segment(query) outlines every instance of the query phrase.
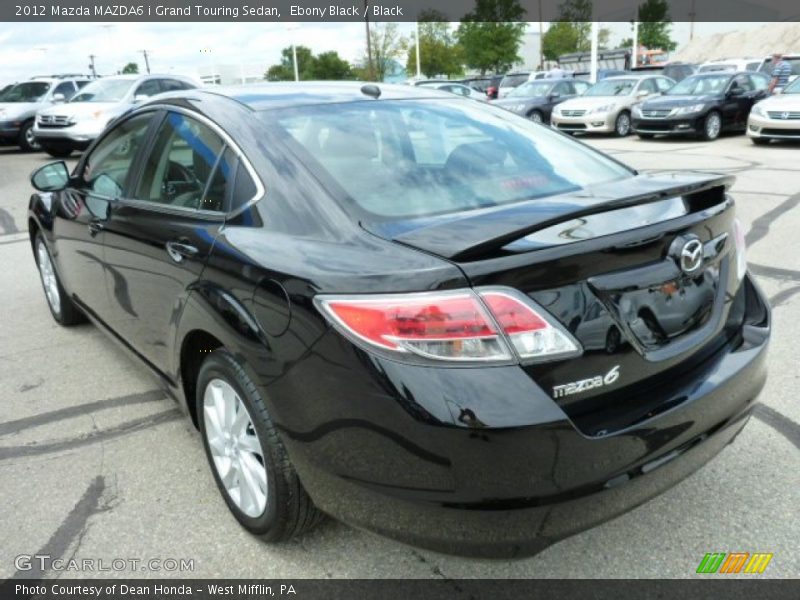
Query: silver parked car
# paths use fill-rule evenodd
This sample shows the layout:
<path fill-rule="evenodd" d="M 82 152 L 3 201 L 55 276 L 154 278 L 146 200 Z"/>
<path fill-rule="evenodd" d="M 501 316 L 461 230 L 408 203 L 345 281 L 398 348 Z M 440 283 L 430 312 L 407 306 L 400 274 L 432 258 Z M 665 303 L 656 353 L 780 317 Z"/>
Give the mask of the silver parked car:
<path fill-rule="evenodd" d="M 199 85 L 189 78 L 172 75 L 120 75 L 99 79 L 86 86 L 67 103 L 39 111 L 36 118 L 33 134 L 44 150 L 55 157 L 67 157 L 75 150 L 82 150 L 89 146 L 94 139 L 98 137 L 109 123 L 136 104 L 157 94 L 195 88 Z"/>
<path fill-rule="evenodd" d="M 447 81 L 426 81 L 415 84 L 419 87 L 425 87 L 432 88 L 453 93 L 460 96 L 467 97 L 480 101 L 486 102 L 486 95 L 477 91 L 470 87 L 460 83 Z"/>
<path fill-rule="evenodd" d="M 676 84 L 672 79 L 659 75 L 648 75 L 613 76 L 599 81 L 581 95 L 560 104 L 554 108 L 551 118 L 552 125 L 561 130 L 572 132 L 599 132 L 614 133 L 618 136 L 627 136 L 631 131 L 631 108 L 646 98 L 664 92 Z"/>
<path fill-rule="evenodd" d="M 55 104 L 60 104 L 74 96 L 76 92 L 90 81 L 88 76 L 57 76 L 37 77 L 27 81 L 20 82 L 3 89 L 0 99 L 0 143 L 7 145 L 17 145 L 24 151 L 38 150 L 39 146 L 33 134 L 34 120 L 37 111 Z"/>

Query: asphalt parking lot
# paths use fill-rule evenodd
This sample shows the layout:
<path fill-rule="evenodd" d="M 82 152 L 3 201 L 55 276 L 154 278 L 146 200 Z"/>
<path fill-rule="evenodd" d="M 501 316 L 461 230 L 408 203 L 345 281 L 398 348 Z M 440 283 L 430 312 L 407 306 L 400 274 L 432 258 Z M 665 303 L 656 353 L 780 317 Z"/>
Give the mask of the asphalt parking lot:
<path fill-rule="evenodd" d="M 774 330 L 769 359 L 771 373 L 755 416 L 739 437 L 708 465 L 668 492 L 617 519 L 556 544 L 534 558 L 512 561 L 479 561 L 446 556 L 417 549 L 331 521 L 299 540 L 271 547 L 250 537 L 231 517 L 214 484 L 198 434 L 147 373 L 90 324 L 63 330 L 50 317 L 34 263 L 27 234 L 28 173 L 50 157 L 0 147 L 0 379 L 2 386 L 0 418 L 0 577 L 20 576 L 14 557 L 25 554 L 50 554 L 53 558 L 104 559 L 193 559 L 194 571 L 177 572 L 122 570 L 120 576 L 264 577 L 269 578 L 331 577 L 456 578 L 691 577 L 706 552 L 769 552 L 775 555 L 762 577 L 800 577 L 800 522 L 797 517 L 800 500 L 800 349 L 800 145 L 753 146 L 744 136 L 730 136 L 712 142 L 595 138 L 587 141 L 640 170 L 700 169 L 734 174 L 739 216 L 746 226 L 750 266 L 773 305 Z M 116 573 L 82 572 L 63 576 L 108 576 Z"/>

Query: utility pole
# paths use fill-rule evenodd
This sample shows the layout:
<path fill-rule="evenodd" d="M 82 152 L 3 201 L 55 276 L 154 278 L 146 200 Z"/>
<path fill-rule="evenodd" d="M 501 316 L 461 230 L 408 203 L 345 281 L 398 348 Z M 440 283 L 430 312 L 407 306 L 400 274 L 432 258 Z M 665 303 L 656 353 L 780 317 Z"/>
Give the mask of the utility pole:
<path fill-rule="evenodd" d="M 146 50 L 140 50 L 143 55 L 146 67 L 146 70 L 147 74 L 150 74 L 150 68 L 148 56 L 148 51 Z"/>
<path fill-rule="evenodd" d="M 364 0 L 364 12 L 366 33 L 368 58 L 367 73 L 367 79 L 370 81 L 374 80 L 374 77 L 371 40 L 369 22 L 369 0 Z"/>
<path fill-rule="evenodd" d="M 543 32 L 542 9 L 542 0 L 538 0 L 539 26 L 539 70 L 544 70 L 543 42 Z"/>
<path fill-rule="evenodd" d="M 93 79 L 97 79 L 97 76 L 95 66 L 95 61 L 96 55 L 92 54 L 90 56 L 89 54 L 90 62 L 89 67 L 92 73 L 92 75 Z"/>
<path fill-rule="evenodd" d="M 634 21 L 633 24 L 632 52 L 632 59 L 631 63 L 633 68 L 638 67 L 638 49 L 639 45 L 638 36 L 638 21 Z"/>

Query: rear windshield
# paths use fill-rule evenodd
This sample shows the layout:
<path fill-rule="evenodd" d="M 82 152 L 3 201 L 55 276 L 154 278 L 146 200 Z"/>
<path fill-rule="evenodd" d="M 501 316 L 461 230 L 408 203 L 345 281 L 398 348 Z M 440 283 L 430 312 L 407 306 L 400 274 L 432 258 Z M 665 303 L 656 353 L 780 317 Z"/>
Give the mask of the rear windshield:
<path fill-rule="evenodd" d="M 705 75 L 701 76 L 695 75 L 684 79 L 664 93 L 668 95 L 681 95 L 700 96 L 712 94 L 716 94 L 722 92 L 730 79 L 730 75 Z"/>
<path fill-rule="evenodd" d="M 631 171 L 599 153 L 560 134 L 503 110 L 466 100 L 425 100 L 378 101 L 320 105 L 263 112 L 259 116 L 293 147 L 298 155 L 310 168 L 330 177 L 355 209 L 381 219 L 411 218 L 445 214 L 551 196 L 595 184 L 633 176 Z"/>
<path fill-rule="evenodd" d="M 514 75 L 507 75 L 502 79 L 500 83 L 500 87 L 515 87 L 527 81 L 528 81 L 529 75 L 527 74 L 518 74 Z"/>

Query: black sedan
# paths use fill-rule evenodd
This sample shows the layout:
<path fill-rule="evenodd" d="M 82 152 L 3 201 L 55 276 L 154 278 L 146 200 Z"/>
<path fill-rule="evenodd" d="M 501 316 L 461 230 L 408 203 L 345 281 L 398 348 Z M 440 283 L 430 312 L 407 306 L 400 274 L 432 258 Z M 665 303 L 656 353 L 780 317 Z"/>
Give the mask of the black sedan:
<path fill-rule="evenodd" d="M 540 123 L 549 123 L 551 114 L 554 107 L 561 102 L 581 94 L 590 87 L 589 83 L 579 80 L 557 79 L 559 80 L 538 80 L 525 83 L 515 88 L 503 99 L 493 101 L 493 105 L 501 107 Z"/>
<path fill-rule="evenodd" d="M 752 72 L 715 72 L 688 76 L 659 97 L 649 99 L 632 110 L 632 129 L 642 138 L 648 139 L 658 135 L 695 135 L 707 140 L 714 140 L 724 131 L 745 131 L 750 111 L 754 104 L 768 95 L 769 79 L 763 74 Z"/>
<path fill-rule="evenodd" d="M 62 161 L 35 171 L 27 226 L 51 315 L 64 326 L 88 319 L 145 364 L 183 408 L 201 434 L 213 476 L 231 513 L 246 529 L 268 541 L 286 540 L 313 526 L 324 514 L 422 546 L 456 553 L 489 556 L 523 556 L 640 504 L 686 477 L 725 447 L 746 424 L 765 379 L 765 356 L 770 330 L 770 308 L 746 270 L 743 233 L 735 217 L 729 177 L 687 173 L 642 175 L 579 142 L 503 110 L 432 90 L 404 86 L 306 83 L 189 91 L 151 100 L 115 122 L 87 150 L 71 174 Z M 181 498 L 186 508 L 203 499 Z"/>

